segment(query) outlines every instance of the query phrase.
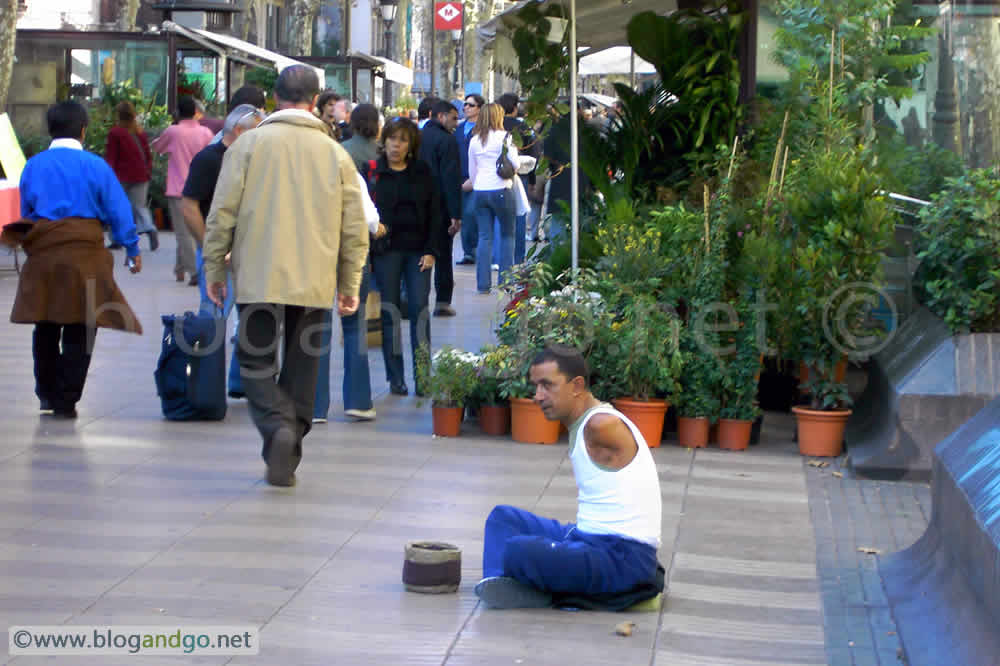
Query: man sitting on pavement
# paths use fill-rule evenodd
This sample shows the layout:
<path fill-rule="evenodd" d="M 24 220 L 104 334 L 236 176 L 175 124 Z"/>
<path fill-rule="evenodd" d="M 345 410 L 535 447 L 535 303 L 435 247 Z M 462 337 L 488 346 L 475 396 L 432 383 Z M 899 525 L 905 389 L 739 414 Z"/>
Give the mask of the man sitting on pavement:
<path fill-rule="evenodd" d="M 537 354 L 530 368 L 530 380 L 535 387 L 535 400 L 548 420 L 560 420 L 569 430 L 569 455 L 578 488 L 578 511 L 576 524 L 563 524 L 505 504 L 494 508 L 485 524 L 483 577 L 474 590 L 487 606 L 495 608 L 538 608 L 565 604 L 565 600 L 594 599 L 612 603 L 615 599 L 630 598 L 629 603 L 615 607 L 619 609 L 655 596 L 662 590 L 662 579 L 658 580 L 657 550 L 661 539 L 661 495 L 655 462 L 638 428 L 621 413 L 596 399 L 588 388 L 589 372 L 585 359 L 575 348 L 554 345 Z"/>

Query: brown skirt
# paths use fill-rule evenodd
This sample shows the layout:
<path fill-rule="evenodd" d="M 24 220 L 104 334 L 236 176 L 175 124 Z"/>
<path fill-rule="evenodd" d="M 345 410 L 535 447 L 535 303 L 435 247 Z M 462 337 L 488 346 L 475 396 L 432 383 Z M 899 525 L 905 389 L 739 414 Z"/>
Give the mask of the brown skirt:
<path fill-rule="evenodd" d="M 113 279 L 114 256 L 105 247 L 101 223 L 95 219 L 68 218 L 60 220 L 42 220 L 31 223 L 26 232 L 18 235 L 16 242 L 23 248 L 27 258 L 21 270 L 17 292 L 11 314 L 12 323 L 34 324 L 42 321 L 63 324 L 84 324 L 89 327 L 107 328 L 142 334 L 141 324 Z"/>

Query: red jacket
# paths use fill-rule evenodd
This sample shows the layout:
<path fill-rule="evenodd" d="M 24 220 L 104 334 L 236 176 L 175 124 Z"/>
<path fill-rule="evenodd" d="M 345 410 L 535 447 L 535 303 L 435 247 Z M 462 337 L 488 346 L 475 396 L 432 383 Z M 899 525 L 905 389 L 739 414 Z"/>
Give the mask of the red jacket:
<path fill-rule="evenodd" d="M 105 158 L 114 171 L 120 182 L 126 184 L 143 183 L 151 180 L 151 168 L 152 158 L 146 134 L 140 130 L 136 135 L 119 126 L 114 126 L 109 132 L 106 145 Z"/>

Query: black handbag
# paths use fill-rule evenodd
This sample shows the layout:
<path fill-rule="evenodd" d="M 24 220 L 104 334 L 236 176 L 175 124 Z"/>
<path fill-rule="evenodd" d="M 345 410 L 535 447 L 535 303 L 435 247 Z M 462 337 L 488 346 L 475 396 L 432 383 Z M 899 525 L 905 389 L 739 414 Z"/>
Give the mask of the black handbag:
<path fill-rule="evenodd" d="M 496 173 L 501 179 L 508 180 L 513 178 L 516 172 L 515 166 L 509 158 L 507 154 L 508 148 L 508 141 L 510 137 L 509 131 L 505 135 L 500 154 L 497 159 L 496 164 Z"/>

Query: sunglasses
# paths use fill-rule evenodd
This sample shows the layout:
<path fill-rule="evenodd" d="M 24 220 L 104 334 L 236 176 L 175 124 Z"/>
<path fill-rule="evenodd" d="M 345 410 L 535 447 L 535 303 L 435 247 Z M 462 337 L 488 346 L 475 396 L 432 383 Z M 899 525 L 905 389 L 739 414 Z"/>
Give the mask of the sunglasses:
<path fill-rule="evenodd" d="M 470 103 L 466 102 L 465 104 L 464 102 L 464 107 L 480 108 L 478 104 Z"/>

